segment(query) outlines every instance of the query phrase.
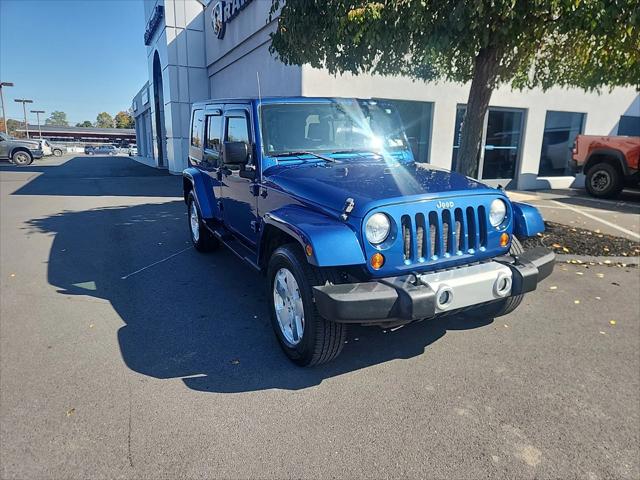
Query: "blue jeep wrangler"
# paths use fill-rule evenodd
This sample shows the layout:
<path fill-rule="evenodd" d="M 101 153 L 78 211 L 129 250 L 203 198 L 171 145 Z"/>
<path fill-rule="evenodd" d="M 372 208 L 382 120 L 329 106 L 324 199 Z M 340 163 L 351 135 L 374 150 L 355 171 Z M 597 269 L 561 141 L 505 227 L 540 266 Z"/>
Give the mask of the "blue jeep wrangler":
<path fill-rule="evenodd" d="M 518 239 L 542 232 L 545 226 L 538 211 L 529 205 L 511 202 L 503 191 L 456 173 L 415 162 L 399 118 L 391 105 L 372 100 L 325 98 L 215 99 L 193 105 L 188 168 L 183 171 L 184 198 L 187 205 L 190 236 L 197 251 L 210 251 L 222 244 L 267 277 L 268 297 L 273 327 L 284 352 L 298 365 L 309 366 L 335 359 L 344 346 L 347 324 L 376 325 L 387 328 L 453 313 L 461 313 L 494 317 L 514 311 L 524 296 L 553 271 L 554 255 L 545 249 L 523 250 Z"/>

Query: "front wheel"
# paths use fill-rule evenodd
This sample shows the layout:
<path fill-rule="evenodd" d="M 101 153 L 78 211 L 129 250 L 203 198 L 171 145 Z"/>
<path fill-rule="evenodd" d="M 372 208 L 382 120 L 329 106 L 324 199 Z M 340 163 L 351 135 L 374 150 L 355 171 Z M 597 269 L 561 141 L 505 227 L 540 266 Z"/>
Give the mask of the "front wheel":
<path fill-rule="evenodd" d="M 187 207 L 188 205 L 188 220 L 190 236 L 193 245 L 198 251 L 203 252 L 211 251 L 218 247 L 218 241 L 208 229 L 205 225 L 196 201 L 193 192 L 190 192 L 188 198 Z"/>
<path fill-rule="evenodd" d="M 271 257 L 267 270 L 269 303 L 272 324 L 279 342 L 286 355 L 295 363 L 301 366 L 312 366 L 327 362 L 338 356 L 342 349 L 346 338 L 346 325 L 333 322 L 320 316 L 314 303 L 312 287 L 322 285 L 329 281 L 335 281 L 332 271 L 315 267 L 309 264 L 297 244 L 288 244 L 277 249 Z"/>
<path fill-rule="evenodd" d="M 617 168 L 608 163 L 598 163 L 590 168 L 586 174 L 585 183 L 585 187 L 589 194 L 598 198 L 612 198 L 619 194 L 623 188 L 623 181 L 622 176 Z"/>
<path fill-rule="evenodd" d="M 25 166 L 30 165 L 33 161 L 33 157 L 29 152 L 21 150 L 14 153 L 12 157 L 13 163 L 19 166 Z"/>
<path fill-rule="evenodd" d="M 496 301 L 476 307 L 466 312 L 467 315 L 471 317 L 496 318 L 506 315 L 514 311 L 522 302 L 524 295 L 518 295 L 505 298 L 505 299 Z M 525 252 L 518 239 L 514 236 L 512 239 L 512 243 L 509 252 L 512 255 L 519 255 Z"/>

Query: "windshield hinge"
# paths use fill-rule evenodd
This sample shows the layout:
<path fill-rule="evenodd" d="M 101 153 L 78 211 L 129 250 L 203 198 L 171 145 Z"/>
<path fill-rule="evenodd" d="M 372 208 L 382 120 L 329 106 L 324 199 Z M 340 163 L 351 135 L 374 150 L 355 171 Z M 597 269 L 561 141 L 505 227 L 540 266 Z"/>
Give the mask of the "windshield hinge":
<path fill-rule="evenodd" d="M 343 211 L 340 217 L 344 222 L 348 219 L 349 215 L 352 211 L 354 209 L 355 203 L 353 198 L 349 197 L 350 198 L 347 198 L 343 207 Z"/>

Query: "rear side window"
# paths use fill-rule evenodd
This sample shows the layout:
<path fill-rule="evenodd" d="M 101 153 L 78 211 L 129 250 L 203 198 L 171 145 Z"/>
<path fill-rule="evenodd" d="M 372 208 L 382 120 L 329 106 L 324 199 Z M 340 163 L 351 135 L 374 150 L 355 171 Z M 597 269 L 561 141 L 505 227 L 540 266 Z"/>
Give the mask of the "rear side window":
<path fill-rule="evenodd" d="M 221 147 L 222 118 L 222 115 L 211 115 L 207 117 L 207 132 L 206 137 L 205 148 L 209 150 L 220 151 Z"/>
<path fill-rule="evenodd" d="M 201 139 L 203 128 L 202 130 L 203 120 L 203 110 L 195 110 L 193 113 L 192 123 L 191 130 L 191 145 L 198 148 L 202 146 L 202 137 Z"/>

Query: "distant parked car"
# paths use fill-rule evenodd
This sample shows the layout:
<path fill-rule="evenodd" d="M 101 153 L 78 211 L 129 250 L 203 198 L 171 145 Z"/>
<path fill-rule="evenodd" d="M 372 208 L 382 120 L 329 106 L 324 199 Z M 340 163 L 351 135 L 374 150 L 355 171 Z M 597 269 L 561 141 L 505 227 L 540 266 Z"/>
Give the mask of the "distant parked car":
<path fill-rule="evenodd" d="M 89 145 L 84 147 L 84 153 L 86 154 L 90 154 L 95 147 L 93 146 Z"/>
<path fill-rule="evenodd" d="M 50 143 L 49 141 L 44 139 L 40 139 L 39 141 L 44 154 L 46 156 L 54 155 L 54 156 L 58 157 L 62 156 L 63 152 L 66 151 L 66 147 Z"/>
<path fill-rule="evenodd" d="M 137 156 L 138 154 L 137 146 L 135 145 L 131 145 L 128 150 L 128 155 L 131 156 Z"/>
<path fill-rule="evenodd" d="M 0 132 L 0 159 L 7 159 L 19 166 L 25 166 L 31 164 L 34 159 L 38 159 L 43 157 L 43 152 L 39 141 L 18 139 Z"/>
<path fill-rule="evenodd" d="M 115 155 L 117 154 L 117 150 L 115 146 L 111 145 L 101 145 L 94 148 L 87 153 L 90 155 Z"/>

